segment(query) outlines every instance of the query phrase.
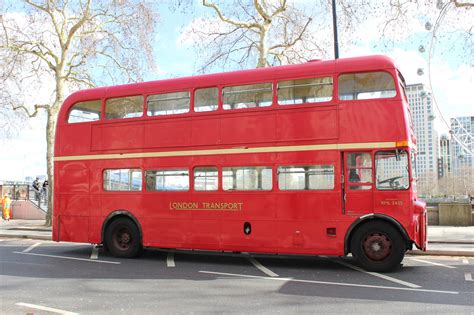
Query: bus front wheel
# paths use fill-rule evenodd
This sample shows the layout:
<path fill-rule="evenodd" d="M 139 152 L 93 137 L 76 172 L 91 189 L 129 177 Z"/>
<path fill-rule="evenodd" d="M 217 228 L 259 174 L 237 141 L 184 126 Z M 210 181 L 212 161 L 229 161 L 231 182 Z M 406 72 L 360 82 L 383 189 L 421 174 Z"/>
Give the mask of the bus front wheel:
<path fill-rule="evenodd" d="M 105 236 L 106 246 L 107 250 L 114 256 L 124 258 L 130 258 L 138 256 L 142 249 L 139 231 L 137 227 L 134 222 L 127 218 L 118 218 L 110 223 L 106 230 Z"/>
<path fill-rule="evenodd" d="M 392 271 L 398 267 L 403 259 L 405 254 L 405 247 L 403 238 L 398 230 L 388 223 L 379 221 L 371 221 L 362 225 L 355 231 L 351 241 L 351 252 L 357 262 L 365 269 L 369 271 L 382 272 Z"/>

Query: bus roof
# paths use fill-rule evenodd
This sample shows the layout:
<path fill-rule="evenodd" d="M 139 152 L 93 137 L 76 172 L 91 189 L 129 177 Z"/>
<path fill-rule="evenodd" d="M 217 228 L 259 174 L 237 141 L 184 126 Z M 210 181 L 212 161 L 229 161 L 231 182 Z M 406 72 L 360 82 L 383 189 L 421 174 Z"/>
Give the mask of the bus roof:
<path fill-rule="evenodd" d="M 300 64 L 269 67 L 210 74 L 197 75 L 177 78 L 166 79 L 121 85 L 101 87 L 83 90 L 73 93 L 66 99 L 62 110 L 66 110 L 76 102 L 103 98 L 118 97 L 122 96 L 155 93 L 162 91 L 170 92 L 199 87 L 210 87 L 218 85 L 236 85 L 246 83 L 254 83 L 265 79 L 272 80 L 293 77 L 299 77 L 311 75 L 330 75 L 336 73 L 358 72 L 375 70 L 392 69 L 396 67 L 394 62 L 391 58 L 381 55 L 336 59 L 338 60 L 315 60 Z"/>

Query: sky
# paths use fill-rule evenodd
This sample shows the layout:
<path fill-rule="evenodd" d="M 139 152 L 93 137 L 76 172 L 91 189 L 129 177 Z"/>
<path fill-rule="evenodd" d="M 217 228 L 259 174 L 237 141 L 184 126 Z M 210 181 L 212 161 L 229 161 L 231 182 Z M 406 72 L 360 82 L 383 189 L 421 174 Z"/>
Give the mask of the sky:
<path fill-rule="evenodd" d="M 474 116 L 474 103 L 471 90 L 474 86 L 474 72 L 471 58 L 458 58 L 462 52 L 457 50 L 457 46 L 453 46 L 449 37 L 439 40 L 434 48 L 430 66 L 428 66 L 428 52 L 431 38 L 424 25 L 434 17 L 427 14 L 426 16 L 416 16 L 406 22 L 405 29 L 411 31 L 392 35 L 398 37 L 396 44 L 388 48 L 377 31 L 377 17 L 369 18 L 358 28 L 360 35 L 355 43 L 340 46 L 340 58 L 376 54 L 386 54 L 396 61 L 408 84 L 423 83 L 430 87 L 441 113 L 437 113 L 436 126 L 440 133 L 444 133 L 448 130 L 441 122 L 440 115 L 447 119 L 460 116 Z M 157 64 L 156 71 L 147 75 L 144 80 L 152 80 L 192 75 L 196 73 L 199 58 L 190 44 L 183 39 L 183 34 L 195 18 L 210 12 L 198 7 L 192 14 L 184 13 L 180 10 L 170 11 L 167 5 L 160 7 L 160 20 L 156 37 L 155 57 Z M 45 116 L 25 121 L 16 133 L 8 137 L 0 132 L 0 144 L 4 149 L 0 157 L 0 180 L 11 180 L 20 181 L 27 177 L 32 177 L 46 174 L 46 163 Z M 347 34 L 342 30 L 339 34 L 340 43 L 353 34 Z M 422 54 L 419 49 L 421 44 L 427 50 Z M 418 75 L 419 69 L 423 69 L 424 75 Z M 31 93 L 38 93 L 39 89 L 35 88 Z M 469 19 L 463 23 L 473 23 Z"/>

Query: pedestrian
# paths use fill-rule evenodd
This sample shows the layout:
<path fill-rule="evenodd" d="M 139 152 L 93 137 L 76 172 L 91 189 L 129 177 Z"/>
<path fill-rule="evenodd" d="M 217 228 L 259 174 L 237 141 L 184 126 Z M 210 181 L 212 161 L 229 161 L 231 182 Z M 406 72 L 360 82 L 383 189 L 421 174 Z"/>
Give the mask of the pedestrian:
<path fill-rule="evenodd" d="M 4 198 L 3 199 L 3 219 L 9 221 L 11 217 L 11 200 L 9 194 L 6 194 Z"/>
<path fill-rule="evenodd" d="M 3 212 L 3 208 L 4 196 L 2 193 L 0 196 L 0 213 L 2 218 L 2 222 L 4 219 Z"/>
<path fill-rule="evenodd" d="M 43 182 L 42 189 L 42 194 L 46 202 L 47 199 L 48 187 L 48 180 L 46 180 Z"/>
<path fill-rule="evenodd" d="M 39 191 L 40 187 L 39 179 L 37 176 L 36 179 L 33 181 L 32 186 L 35 190 L 36 191 L 40 192 Z"/>
<path fill-rule="evenodd" d="M 35 200 L 38 201 L 38 206 L 40 203 L 41 197 L 40 186 L 39 179 L 37 176 L 36 178 L 33 182 L 32 185 L 34 192 L 35 196 Z"/>

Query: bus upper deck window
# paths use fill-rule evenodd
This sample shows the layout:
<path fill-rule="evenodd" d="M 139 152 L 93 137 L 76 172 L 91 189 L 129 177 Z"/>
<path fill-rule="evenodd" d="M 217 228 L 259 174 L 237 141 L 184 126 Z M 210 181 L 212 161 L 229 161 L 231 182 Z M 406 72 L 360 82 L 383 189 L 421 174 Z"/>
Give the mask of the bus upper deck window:
<path fill-rule="evenodd" d="M 272 83 L 258 83 L 260 84 L 255 84 L 236 86 L 224 87 L 222 91 L 223 101 L 223 110 L 263 107 L 272 106 Z"/>
<path fill-rule="evenodd" d="M 294 80 L 284 81 L 278 81 L 278 105 L 292 105 L 308 103 L 328 102 L 328 101 L 332 100 L 333 88 L 333 82 L 332 77 L 325 77 L 321 78 L 311 78 Z"/>
<path fill-rule="evenodd" d="M 94 101 L 79 102 L 74 105 L 71 109 L 68 116 L 68 123 L 74 123 L 87 122 L 96 121 L 100 119 L 101 113 L 101 108 L 102 104 L 101 100 L 92 100 Z"/>
<path fill-rule="evenodd" d="M 129 97 L 123 97 L 107 99 L 106 101 L 105 116 L 106 120 L 115 119 L 121 119 L 139 117 L 143 116 L 143 96 L 131 96 Z"/>
<path fill-rule="evenodd" d="M 369 72 L 365 73 L 359 73 L 343 74 L 339 76 L 338 84 L 339 96 L 339 100 L 362 100 L 367 99 L 390 98 L 396 96 L 396 90 L 393 77 L 388 72 Z"/>
<path fill-rule="evenodd" d="M 194 94 L 194 112 L 204 112 L 213 111 L 217 110 L 218 106 L 218 88 L 214 87 L 213 88 L 209 88 L 197 89 Z"/>
<path fill-rule="evenodd" d="M 171 115 L 176 114 L 181 114 L 189 112 L 190 106 L 190 93 L 187 91 L 183 92 L 177 92 L 160 94 L 152 95 L 147 98 L 147 104 L 148 108 L 147 113 L 148 116 Z"/>

